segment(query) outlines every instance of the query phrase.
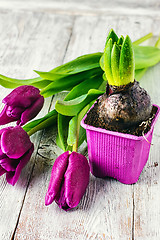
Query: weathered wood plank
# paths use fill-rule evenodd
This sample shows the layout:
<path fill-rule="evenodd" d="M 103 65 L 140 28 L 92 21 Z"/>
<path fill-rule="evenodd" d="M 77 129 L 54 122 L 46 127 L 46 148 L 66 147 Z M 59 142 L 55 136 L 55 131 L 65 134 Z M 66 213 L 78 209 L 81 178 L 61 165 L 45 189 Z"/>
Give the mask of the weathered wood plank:
<path fill-rule="evenodd" d="M 155 131 L 154 144 L 151 151 L 150 158 L 137 184 L 133 186 L 127 186 L 110 179 L 97 179 L 92 176 L 86 193 L 78 207 L 76 209 L 66 213 L 58 208 L 55 203 L 45 208 L 44 199 L 48 185 L 50 176 L 51 168 L 56 157 L 62 152 L 55 144 L 56 128 L 45 130 L 41 140 L 41 135 L 37 134 L 33 136 L 33 140 L 36 145 L 36 149 L 30 162 L 24 170 L 20 179 L 14 188 L 6 184 L 4 177 L 1 177 L 0 192 L 1 199 L 0 238 L 6 240 L 10 239 L 14 231 L 19 213 L 21 214 L 18 222 L 18 226 L 15 232 L 14 239 L 41 239 L 45 240 L 54 239 L 113 239 L 117 240 L 140 239 L 159 239 L 160 235 L 157 222 L 159 223 L 160 210 L 158 206 L 158 201 L 160 193 L 159 186 L 159 165 L 155 164 L 159 159 L 159 136 L 158 129 Z M 130 12 L 119 12 L 117 15 L 111 16 L 114 11 L 108 9 L 109 16 L 96 16 L 107 12 L 97 11 L 89 7 L 85 9 L 78 3 L 74 13 L 74 9 L 75 5 L 71 3 L 54 4 L 44 5 L 40 5 L 36 10 L 36 4 L 28 6 L 28 2 L 23 6 L 17 1 L 13 8 L 12 12 L 7 10 L 1 11 L 0 18 L 3 23 L 0 27 L 4 35 L 0 37 L 2 44 L 0 48 L 1 59 L 0 64 L 3 68 L 0 73 L 12 76 L 19 77 L 29 77 L 34 76 L 32 69 L 48 70 L 62 63 L 62 58 L 66 62 L 80 55 L 91 52 L 102 51 L 105 43 L 105 37 L 110 28 L 114 28 L 119 34 L 129 34 L 134 41 L 139 37 L 151 31 L 158 35 L 158 25 L 159 17 L 155 14 L 156 17 L 139 16 L 140 10 L 135 10 L 131 12 L 131 16 L 127 16 Z M 142 79 L 141 84 L 149 91 L 152 96 L 154 103 L 160 104 L 158 87 L 159 85 L 158 78 L 159 74 L 158 65 L 148 71 L 146 76 Z M 88 15 L 75 17 L 63 16 L 72 4 L 72 8 L 69 12 L 70 15 Z M 1 89 L 1 99 L 11 90 Z M 48 109 L 50 102 L 48 99 L 47 105 L 41 113 L 43 115 Z M 67 51 L 64 51 L 71 33 L 72 34 Z M 0 7 L 7 8 L 7 4 L 0 1 Z M 147 14 L 152 15 L 152 11 L 148 9 L 143 15 Z M 52 14 L 49 12 L 60 12 L 61 16 Z M 156 5 L 154 1 L 146 6 Z M 152 80 L 157 78 L 155 86 Z M 47 9 L 51 5 L 53 9 L 49 10 Z M 24 14 L 24 8 L 29 10 Z M 130 2 L 134 6 L 135 0 Z M 19 6 L 19 10 L 16 10 L 16 6 Z M 8 5 L 11 9 L 13 4 Z M 137 11 L 137 15 L 132 15 Z M 58 11 L 55 9 L 58 5 Z M 152 204 L 155 208 L 151 207 Z"/>
<path fill-rule="evenodd" d="M 114 239 L 116 240 L 133 239 L 141 234 L 141 230 L 138 226 L 139 217 L 138 212 L 144 202 L 145 206 L 143 212 L 141 209 L 142 217 L 142 222 L 150 206 L 147 207 L 147 199 L 145 199 L 147 188 L 144 184 L 143 178 L 148 177 L 144 174 L 148 168 L 146 166 L 139 181 L 136 185 L 132 186 L 123 185 L 114 180 L 108 179 L 102 180 L 91 177 L 90 183 L 85 195 L 77 208 L 67 213 L 59 209 L 55 203 L 46 208 L 44 205 L 44 199 L 47 189 L 52 165 L 55 159 L 61 152 L 55 145 L 55 140 L 56 128 L 45 131 L 38 151 L 38 155 L 36 159 L 36 163 L 26 197 L 15 236 L 17 240 L 25 238 L 30 239 L 108 239 L 106 240 Z M 104 17 L 100 18 L 90 17 L 76 17 L 74 25 L 72 35 L 64 61 L 68 61 L 82 54 L 103 50 L 106 32 L 113 26 L 120 34 L 122 29 L 124 34 L 127 32 L 134 40 L 142 35 L 152 31 L 154 18 L 147 21 L 147 28 L 143 23 L 146 19 L 137 16 L 133 17 Z M 152 87 L 156 91 L 155 87 L 150 83 L 148 74 L 145 79 L 142 80 L 142 84 L 148 88 Z M 144 195 L 139 203 L 138 190 L 135 186 L 142 191 L 139 182 L 143 182 Z M 159 196 L 159 189 L 157 183 L 154 192 L 157 192 L 156 196 Z M 143 221 L 142 230 L 145 234 L 146 226 Z M 154 71 L 153 78 L 159 76 Z M 152 155 L 154 150 L 152 150 L 150 158 L 156 159 Z M 153 199 L 153 205 L 157 202 L 158 197 L 156 197 L 156 202 Z M 150 176 L 153 177 L 152 171 Z M 147 236 L 144 234 L 143 239 Z M 158 150 L 157 146 L 153 146 Z M 151 210 L 149 214 L 151 218 Z"/>
<path fill-rule="evenodd" d="M 99 16 L 106 15 L 129 15 L 134 15 L 136 14 L 140 16 L 159 16 L 159 12 L 160 6 L 159 2 L 155 0 L 151 1 L 140 1 L 134 0 L 128 1 L 124 0 L 108 1 L 102 0 L 98 1 L 94 0 L 93 1 L 85 0 L 80 1 L 78 0 L 75 1 L 71 0 L 59 0 L 61 1 L 53 0 L 49 0 L 45 1 L 45 5 L 43 0 L 39 1 L 40 0 L 30 1 L 32 0 L 27 1 L 15 0 L 14 1 L 10 0 L 0 0 L 0 7 L 4 9 L 9 8 L 17 10 L 17 9 L 21 9 L 26 11 L 31 10 L 44 12 L 44 11 L 61 14 L 72 15 L 101 15 Z"/>
<path fill-rule="evenodd" d="M 0 11 L 1 26 L 0 32 L 4 34 L 0 35 L 1 46 L 0 50 L 1 60 L 0 65 L 2 74 L 19 78 L 25 78 L 35 76 L 32 70 L 35 69 L 49 70 L 50 64 L 54 67 L 62 63 L 63 58 L 65 54 L 66 48 L 70 37 L 73 19 L 72 17 L 59 17 L 55 15 L 30 12 L 17 11 L 19 12 L 5 11 L 7 12 Z M 4 175 L 0 179 L 0 239 L 6 240 L 11 239 L 14 232 L 24 199 L 27 187 L 35 160 L 35 158 L 41 137 L 41 132 L 31 138 L 35 145 L 35 151 L 28 165 L 25 167 L 17 184 L 13 187 L 7 184 Z M 44 115 L 48 110 L 50 106 L 50 99 L 46 99 L 43 109 L 39 115 L 39 117 Z M 10 92 L 10 90 L 0 87 L 0 102 L 6 94 Z M 0 107 L 2 110 L 2 103 Z"/>

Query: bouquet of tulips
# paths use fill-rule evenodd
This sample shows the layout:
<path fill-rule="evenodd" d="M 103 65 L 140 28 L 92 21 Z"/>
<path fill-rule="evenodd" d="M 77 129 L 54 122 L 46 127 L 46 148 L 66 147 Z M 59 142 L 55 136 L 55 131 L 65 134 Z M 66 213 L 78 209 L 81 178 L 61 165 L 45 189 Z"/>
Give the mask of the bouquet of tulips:
<path fill-rule="evenodd" d="M 55 68 L 48 72 L 35 71 L 39 76 L 36 78 L 23 80 L 15 79 L 0 75 L 0 83 L 3 87 L 15 89 L 3 99 L 4 107 L 0 115 L 0 125 L 4 125 L 11 122 L 16 121 L 17 126 L 13 127 L 6 127 L 0 131 L 0 175 L 6 174 L 6 178 L 7 182 L 13 185 L 17 182 L 22 169 L 28 162 L 34 150 L 34 146 L 29 137 L 36 132 L 50 126 L 57 125 L 57 135 L 56 144 L 65 152 L 56 159 L 52 169 L 48 190 L 45 199 L 45 204 L 49 205 L 55 200 L 59 207 L 66 210 L 76 207 L 84 194 L 89 182 L 89 176 L 90 170 L 87 158 L 81 154 L 77 152 L 79 146 L 83 143 L 86 138 L 85 130 L 81 127 L 80 122 L 98 97 L 105 93 L 108 75 L 106 76 L 103 63 L 105 50 L 103 54 L 100 52 L 81 56 L 74 60 Z M 133 45 L 134 57 L 135 63 L 135 67 L 132 71 L 132 78 L 138 80 L 143 76 L 148 68 L 160 62 L 160 58 L 159 39 L 155 46 L 139 46 L 139 44 L 153 36 L 149 34 L 132 43 Z M 44 98 L 54 95 L 63 91 L 67 91 L 65 98 L 57 101 L 55 105 L 55 109 L 51 111 L 43 117 L 39 119 L 33 120 L 42 108 L 44 102 Z M 129 49 L 123 47 L 123 37 L 121 36 L 118 41 L 120 41 L 123 49 L 121 58 L 125 61 L 125 56 L 130 54 Z M 109 39 L 113 39 L 116 35 L 112 29 L 109 34 L 106 43 Z M 118 69 L 116 58 L 112 58 L 112 65 Z M 123 72 L 125 77 L 130 66 L 126 64 L 126 68 Z M 108 52 L 106 64 L 110 64 L 109 52 Z M 108 68 L 107 72 L 111 69 Z"/>

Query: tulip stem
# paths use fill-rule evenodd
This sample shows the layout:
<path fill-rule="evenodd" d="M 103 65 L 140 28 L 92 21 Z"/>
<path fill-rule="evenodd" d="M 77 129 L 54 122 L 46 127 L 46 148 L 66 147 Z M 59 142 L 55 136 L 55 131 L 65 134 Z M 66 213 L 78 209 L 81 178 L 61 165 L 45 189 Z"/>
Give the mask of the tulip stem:
<path fill-rule="evenodd" d="M 78 150 L 78 145 L 79 135 L 80 127 L 80 123 L 81 122 L 77 121 L 77 127 L 76 136 L 76 140 L 74 144 L 73 143 L 72 151 L 77 152 Z"/>
<path fill-rule="evenodd" d="M 73 145 L 72 150 L 72 152 L 75 151 L 73 152 L 77 152 L 78 148 L 78 143 L 77 142 Z"/>

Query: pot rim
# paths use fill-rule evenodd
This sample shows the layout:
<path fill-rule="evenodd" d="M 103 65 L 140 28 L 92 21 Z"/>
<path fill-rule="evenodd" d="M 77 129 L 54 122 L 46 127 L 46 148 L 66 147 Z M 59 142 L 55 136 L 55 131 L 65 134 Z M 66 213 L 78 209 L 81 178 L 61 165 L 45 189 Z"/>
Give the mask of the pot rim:
<path fill-rule="evenodd" d="M 158 105 L 154 104 L 152 105 L 155 106 L 157 109 L 157 111 L 153 120 L 152 121 L 151 127 L 149 131 L 145 134 L 142 136 L 137 136 L 125 133 L 118 132 L 114 131 L 107 130 L 102 128 L 96 127 L 89 125 L 85 124 L 85 122 L 84 122 L 87 116 L 87 115 L 89 112 L 94 106 L 96 102 L 95 102 L 83 118 L 81 122 L 81 125 L 84 129 L 92 131 L 99 132 L 104 134 L 113 135 L 111 136 L 116 136 L 124 138 L 133 139 L 131 140 L 141 141 L 148 137 L 152 131 L 156 122 L 157 121 L 160 114 L 160 107 Z"/>

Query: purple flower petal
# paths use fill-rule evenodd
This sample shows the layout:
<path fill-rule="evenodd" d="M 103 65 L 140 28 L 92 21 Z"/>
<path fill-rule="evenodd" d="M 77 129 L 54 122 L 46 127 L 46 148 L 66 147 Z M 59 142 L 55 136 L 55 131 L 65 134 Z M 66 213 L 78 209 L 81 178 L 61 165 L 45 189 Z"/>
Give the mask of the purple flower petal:
<path fill-rule="evenodd" d="M 18 87 L 13 90 L 9 95 L 4 98 L 2 102 L 9 106 L 21 107 L 26 108 L 30 106 L 34 101 L 36 101 L 40 94 L 38 93 L 40 92 L 38 88 L 32 86 L 24 85 L 19 87 Z"/>
<path fill-rule="evenodd" d="M 4 153 L 10 158 L 16 159 L 21 157 L 23 155 L 31 148 L 32 144 L 27 133 L 19 126 L 15 126 L 17 127 L 12 127 L 6 128 L 3 132 L 1 136 L 1 148 L 3 153 Z"/>
<path fill-rule="evenodd" d="M 28 162 L 29 161 L 34 149 L 34 145 L 32 143 L 32 145 L 28 152 L 23 155 L 19 160 L 20 161 L 19 164 L 18 164 L 16 169 L 15 172 L 7 172 L 6 175 L 6 179 L 8 183 L 14 186 L 15 184 L 18 180 L 20 176 L 22 170 L 26 165 Z"/>
<path fill-rule="evenodd" d="M 88 162 L 86 158 L 86 157 L 81 154 L 74 152 L 72 152 L 69 157 L 69 163 L 67 169 L 67 170 L 65 173 L 65 179 L 64 183 L 65 193 L 66 202 L 69 207 L 72 208 L 76 207 L 79 203 L 81 199 L 85 192 L 89 182 L 89 176 L 90 170 Z"/>
<path fill-rule="evenodd" d="M 18 120 L 18 124 L 21 126 L 23 125 L 35 117 L 39 112 L 42 108 L 44 103 L 44 98 L 43 96 L 39 96 L 39 98 L 28 108 L 22 113 L 20 123 Z"/>
<path fill-rule="evenodd" d="M 6 174 L 6 170 L 4 169 L 0 166 L 0 176 L 2 176 L 5 172 Z"/>
<path fill-rule="evenodd" d="M 11 117 L 9 117 L 6 113 L 8 107 L 9 106 L 5 105 L 1 113 L 0 114 L 0 125 L 3 125 L 14 121 L 18 119 L 17 118 Z"/>
<path fill-rule="evenodd" d="M 18 159 L 14 160 L 16 159 L 11 159 L 7 157 L 5 158 L 0 160 L 0 164 L 2 168 L 4 168 L 7 172 L 11 171 L 15 171 L 16 168 L 19 162 L 19 159 L 17 160 Z"/>
<path fill-rule="evenodd" d="M 60 208 L 66 211 L 72 209 L 67 205 L 65 195 L 64 181 L 61 186 L 61 188 L 60 193 L 57 194 L 55 200 L 55 201 L 59 207 Z"/>
<path fill-rule="evenodd" d="M 6 158 L 7 157 L 6 154 L 3 153 L 1 149 L 0 150 L 0 160 Z"/>
<path fill-rule="evenodd" d="M 15 120 L 20 118 L 22 113 L 25 109 L 21 107 L 16 107 L 8 106 L 7 110 L 6 111 L 7 116 L 10 117 L 15 118 Z"/>
<path fill-rule="evenodd" d="M 68 163 L 69 151 L 62 153 L 57 159 L 56 159 L 52 169 L 51 176 L 47 193 L 45 197 L 45 205 L 49 205 L 50 204 L 54 201 L 57 194 L 60 193 L 61 184 L 62 184 L 64 178 L 64 174 L 67 168 Z"/>

